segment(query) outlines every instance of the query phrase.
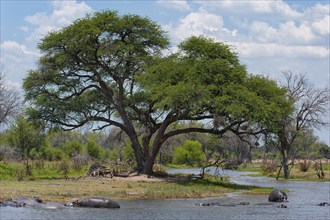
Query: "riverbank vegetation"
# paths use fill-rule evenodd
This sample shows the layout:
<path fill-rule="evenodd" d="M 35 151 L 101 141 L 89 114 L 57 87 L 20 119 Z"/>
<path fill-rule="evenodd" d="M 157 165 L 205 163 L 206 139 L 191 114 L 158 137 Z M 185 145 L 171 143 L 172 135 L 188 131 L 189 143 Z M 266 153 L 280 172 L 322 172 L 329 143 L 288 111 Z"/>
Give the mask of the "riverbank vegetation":
<path fill-rule="evenodd" d="M 19 181 L 5 180 L 1 180 L 1 194 L 0 198 L 15 198 L 23 196 L 30 197 L 38 196 L 46 201 L 63 202 L 67 202 L 72 201 L 78 198 L 89 196 L 106 196 L 117 200 L 144 199 L 186 198 L 198 198 L 223 196 L 227 193 L 240 191 L 257 194 L 268 194 L 271 189 L 252 186 L 247 186 L 234 184 L 227 181 L 213 178 L 197 179 L 191 179 L 181 175 L 174 175 L 165 178 L 153 177 L 149 177 L 145 175 L 136 175 L 129 178 L 116 177 L 110 178 L 101 178 L 89 177 L 65 179 L 34 179 Z"/>

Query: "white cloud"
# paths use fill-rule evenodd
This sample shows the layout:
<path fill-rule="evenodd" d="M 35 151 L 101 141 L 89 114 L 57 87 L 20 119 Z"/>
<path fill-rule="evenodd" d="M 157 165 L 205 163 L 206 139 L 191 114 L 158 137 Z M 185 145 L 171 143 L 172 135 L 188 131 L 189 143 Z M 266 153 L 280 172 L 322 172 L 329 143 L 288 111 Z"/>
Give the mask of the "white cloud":
<path fill-rule="evenodd" d="M 241 57 L 246 58 L 266 58 L 264 57 L 273 58 L 281 58 L 286 60 L 290 59 L 299 58 L 324 58 L 329 57 L 330 52 L 329 48 L 321 46 L 306 46 L 292 45 L 292 46 L 273 43 L 266 43 L 244 42 L 231 42 L 230 44 L 234 45 L 237 49 L 237 51 Z"/>
<path fill-rule="evenodd" d="M 217 10 L 226 11 L 232 14 L 248 14 L 252 16 L 259 14 L 267 15 L 269 16 L 273 14 L 279 14 L 284 17 L 291 18 L 302 17 L 302 14 L 291 7 L 285 2 L 280 0 L 281 1 L 260 0 L 256 1 L 250 0 L 241 1 L 231 0 L 224 0 L 222 1 L 199 1 L 198 3 L 202 5 L 205 8 L 211 10 Z"/>
<path fill-rule="evenodd" d="M 39 54 L 35 52 L 28 50 L 26 46 L 18 43 L 14 41 L 5 41 L 1 43 L 0 47 L 3 52 L 7 52 L 12 53 L 19 55 L 21 54 L 26 56 L 30 56 L 30 55 L 34 56 L 38 56 Z"/>
<path fill-rule="evenodd" d="M 328 35 L 330 34 L 330 17 L 329 15 L 325 15 L 323 19 L 319 20 L 316 21 L 312 23 L 312 27 L 316 30 L 316 32 L 322 35 Z M 326 36 L 328 37 L 330 36 Z"/>
<path fill-rule="evenodd" d="M 252 37 L 256 40 L 260 42 L 275 42 L 286 45 L 309 44 L 316 40 L 316 36 L 313 32 L 311 25 L 307 23 L 303 23 L 298 26 L 294 21 L 289 21 L 279 24 L 279 27 L 277 29 L 264 22 L 254 21 L 250 27 L 250 33 Z"/>
<path fill-rule="evenodd" d="M 36 13 L 32 15 L 25 17 L 26 21 L 33 25 L 37 26 L 31 34 L 27 39 L 29 41 L 36 41 L 45 36 L 49 32 L 61 28 L 70 24 L 75 20 L 79 18 L 83 17 L 94 10 L 84 2 L 70 1 L 60 0 L 62 1 L 52 1 L 51 4 L 53 8 L 53 12 L 50 14 L 43 12 Z"/>
<path fill-rule="evenodd" d="M 296 25 L 293 21 L 289 21 L 280 25 L 279 30 L 279 37 L 281 42 L 300 43 L 312 42 L 315 38 L 316 36 L 314 35 L 310 26 L 308 23 L 302 23 L 301 25 L 297 26 Z"/>
<path fill-rule="evenodd" d="M 164 6 L 164 7 L 178 10 L 183 11 L 187 11 L 191 10 L 191 9 L 187 1 L 183 0 L 159 0 L 156 2 L 160 5 Z"/>
<path fill-rule="evenodd" d="M 1 62 L 4 66 L 4 70 L 9 81 L 16 82 L 16 83 L 21 82 L 22 79 L 26 74 L 28 70 L 33 68 L 39 56 L 39 53 L 30 49 L 26 45 L 13 41 L 5 41 L 0 44 L 1 54 Z"/>
<path fill-rule="evenodd" d="M 262 42 L 267 42 L 272 41 L 276 38 L 277 32 L 277 30 L 266 23 L 264 22 L 256 21 L 252 23 L 250 27 L 251 34 L 257 41 Z"/>
<path fill-rule="evenodd" d="M 219 37 L 223 39 L 227 36 L 236 36 L 237 30 L 231 31 L 224 27 L 224 22 L 221 16 L 210 13 L 206 11 L 200 11 L 196 12 L 192 12 L 188 14 L 179 21 L 177 27 L 171 24 L 165 27 L 172 35 L 175 41 L 181 41 L 193 35 L 197 36 L 200 35 L 205 35 L 213 37 Z"/>

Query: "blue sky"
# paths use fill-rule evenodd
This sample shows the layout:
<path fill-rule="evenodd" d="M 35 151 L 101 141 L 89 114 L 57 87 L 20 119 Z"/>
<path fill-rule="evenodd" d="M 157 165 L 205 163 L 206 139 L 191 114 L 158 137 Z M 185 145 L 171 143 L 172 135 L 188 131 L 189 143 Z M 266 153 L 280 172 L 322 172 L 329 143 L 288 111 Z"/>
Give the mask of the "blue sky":
<path fill-rule="evenodd" d="M 1 52 L 0 57 L 2 66 L 9 84 L 19 88 L 29 69 L 33 69 L 40 55 L 36 47 L 40 39 L 48 32 L 68 25 L 73 21 L 91 12 L 106 9 L 116 10 L 121 14 L 130 13 L 148 17 L 157 22 L 168 32 L 173 48 L 180 42 L 191 35 L 205 35 L 226 43 L 232 45 L 239 56 L 242 63 L 246 65 L 250 73 L 266 75 L 277 80 L 281 80 L 281 72 L 290 70 L 296 73 L 303 73 L 317 87 L 329 86 L 330 80 L 330 47 L 330 5 L 329 0 L 319 1 L 298 0 L 290 1 L 235 0 L 199 1 L 173 1 L 169 0 L 159 1 L 94 1 L 62 0 L 54 1 L 41 0 L 33 1 L 23 0 L 19 1 L 13 0 L 1 0 L 1 39 L 0 46 Z M 330 145 L 329 130 L 324 129 L 317 133 L 322 141 Z M 326 117 L 330 120 L 330 116 Z"/>

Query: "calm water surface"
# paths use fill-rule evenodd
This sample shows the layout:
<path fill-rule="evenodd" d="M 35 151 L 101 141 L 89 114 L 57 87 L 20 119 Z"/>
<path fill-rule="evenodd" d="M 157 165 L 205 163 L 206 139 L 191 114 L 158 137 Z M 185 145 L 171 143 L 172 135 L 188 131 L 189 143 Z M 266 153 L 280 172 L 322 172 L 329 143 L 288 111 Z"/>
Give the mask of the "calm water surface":
<path fill-rule="evenodd" d="M 120 209 L 100 209 L 78 208 L 68 208 L 49 210 L 50 209 L 32 208 L 26 207 L 22 208 L 2 207 L 0 211 L 0 220 L 15 219 L 116 219 L 225 219 L 258 219 L 262 220 L 281 219 L 285 220 L 298 219 L 308 219 L 317 220 L 330 219 L 330 207 L 321 207 L 316 205 L 321 202 L 329 202 L 330 198 L 330 182 L 322 182 L 318 183 L 312 182 L 298 182 L 276 181 L 270 178 L 245 176 L 247 172 L 223 171 L 223 175 L 227 175 L 231 177 L 231 181 L 240 184 L 263 186 L 282 189 L 289 189 L 288 198 L 289 202 L 284 204 L 289 208 L 276 208 L 280 204 L 274 203 L 268 203 L 266 195 L 260 196 L 243 195 L 232 193 L 218 198 L 196 199 L 141 200 L 135 201 L 118 201 L 121 207 Z M 203 202 L 235 203 L 242 202 L 249 202 L 250 204 L 245 206 L 225 207 L 204 207 L 194 205 Z M 171 173 L 177 172 L 186 173 L 199 173 L 199 169 L 184 169 L 182 170 L 170 170 Z"/>

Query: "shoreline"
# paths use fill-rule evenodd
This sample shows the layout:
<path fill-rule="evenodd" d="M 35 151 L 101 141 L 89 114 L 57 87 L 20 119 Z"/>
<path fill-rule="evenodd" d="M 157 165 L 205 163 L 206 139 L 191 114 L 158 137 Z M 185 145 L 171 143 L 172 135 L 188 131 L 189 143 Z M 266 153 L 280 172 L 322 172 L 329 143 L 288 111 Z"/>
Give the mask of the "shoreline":
<path fill-rule="evenodd" d="M 255 190 L 255 194 L 267 194 L 270 189 L 263 189 L 259 187 L 247 186 L 242 186 L 230 183 L 226 181 L 220 182 L 208 182 L 205 180 L 199 180 L 179 181 L 172 178 L 148 177 L 145 175 L 138 175 L 140 176 L 107 178 L 93 177 L 87 177 L 76 180 L 53 179 L 49 180 L 28 180 L 22 181 L 0 180 L 0 199 L 13 199 L 21 197 L 27 197 L 29 198 L 38 197 L 42 199 L 46 202 L 58 202 L 62 203 L 71 202 L 82 197 L 99 196 L 107 197 L 116 200 L 138 200 L 161 199 L 179 199 L 196 198 L 219 197 L 228 193 L 239 192 L 242 190 L 251 191 Z"/>

